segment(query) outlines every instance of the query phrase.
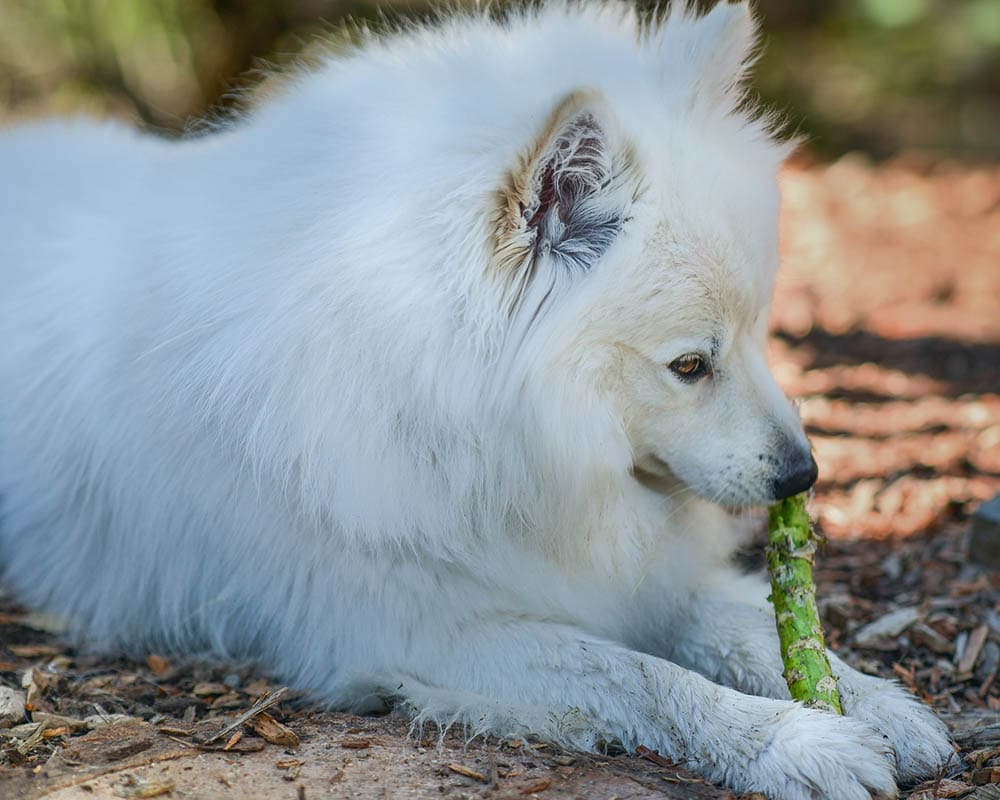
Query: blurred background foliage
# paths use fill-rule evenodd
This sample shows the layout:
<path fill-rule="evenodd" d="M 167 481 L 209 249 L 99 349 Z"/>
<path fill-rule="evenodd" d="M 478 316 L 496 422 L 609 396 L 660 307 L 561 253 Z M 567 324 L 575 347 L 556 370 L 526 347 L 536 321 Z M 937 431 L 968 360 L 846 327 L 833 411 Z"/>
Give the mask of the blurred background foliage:
<path fill-rule="evenodd" d="M 271 65 L 283 66 L 318 48 L 321 40 L 345 41 L 344 18 L 377 28 L 388 18 L 426 14 L 427 0 L 115 0 L 0 0 L 0 117 L 24 118 L 49 113 L 83 113 L 124 116 L 161 132 L 182 131 L 195 118 L 236 103 L 241 89 L 254 85 Z M 788 110 L 793 127 L 810 137 L 810 150 L 824 158 L 858 150 L 879 159 L 914 150 L 978 161 L 995 161 L 1000 154 L 1000 0 L 757 0 L 767 37 L 756 86 L 765 101 Z"/>

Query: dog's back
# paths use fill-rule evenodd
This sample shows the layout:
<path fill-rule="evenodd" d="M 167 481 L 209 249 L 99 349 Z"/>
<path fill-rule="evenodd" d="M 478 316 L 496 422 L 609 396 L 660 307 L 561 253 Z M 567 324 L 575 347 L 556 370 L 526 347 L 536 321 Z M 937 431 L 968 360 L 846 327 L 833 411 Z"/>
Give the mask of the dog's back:
<path fill-rule="evenodd" d="M 507 288 L 494 265 L 498 192 L 524 149 L 525 132 L 544 124 L 555 102 L 584 86 L 613 95 L 622 116 L 647 127 L 698 102 L 737 134 L 719 103 L 743 50 L 716 56 L 719 79 L 701 71 L 729 20 L 669 32 L 683 45 L 646 58 L 637 53 L 635 17 L 622 6 L 554 6 L 500 24 L 477 14 L 380 40 L 296 78 L 248 118 L 201 137 L 170 143 L 110 124 L 48 123 L 7 132 L 0 140 L 0 162 L 16 191 L 4 193 L 0 253 L 5 290 L 0 300 L 0 383 L 0 487 L 5 573 L 31 600 L 70 614 L 93 643 L 133 644 L 152 639 L 252 650 L 261 616 L 283 626 L 283 581 L 251 622 L 217 613 L 228 586 L 262 585 L 259 569 L 279 558 L 312 558 L 315 533 L 365 547 L 416 547 L 451 558 L 478 546 L 470 527 L 496 546 L 510 533 L 502 508 L 522 504 L 533 477 L 516 450 L 515 390 L 531 363 L 528 346 L 511 361 Z M 709 83 L 691 96 L 693 80 Z"/>

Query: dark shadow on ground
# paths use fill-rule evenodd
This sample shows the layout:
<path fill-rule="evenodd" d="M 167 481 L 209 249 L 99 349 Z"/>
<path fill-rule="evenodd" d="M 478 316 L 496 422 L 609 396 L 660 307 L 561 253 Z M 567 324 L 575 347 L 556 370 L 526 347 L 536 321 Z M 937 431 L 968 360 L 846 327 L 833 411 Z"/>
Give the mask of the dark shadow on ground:
<path fill-rule="evenodd" d="M 807 334 L 798 338 L 780 330 L 773 335 L 793 348 L 804 348 L 813 354 L 808 369 L 817 369 L 873 363 L 884 368 L 924 376 L 946 384 L 937 394 L 953 397 L 969 394 L 1000 393 L 1000 344 L 988 342 L 974 342 L 935 336 L 895 340 L 879 336 L 868 331 L 858 330 L 842 334 L 834 334 L 819 328 L 814 328 Z"/>

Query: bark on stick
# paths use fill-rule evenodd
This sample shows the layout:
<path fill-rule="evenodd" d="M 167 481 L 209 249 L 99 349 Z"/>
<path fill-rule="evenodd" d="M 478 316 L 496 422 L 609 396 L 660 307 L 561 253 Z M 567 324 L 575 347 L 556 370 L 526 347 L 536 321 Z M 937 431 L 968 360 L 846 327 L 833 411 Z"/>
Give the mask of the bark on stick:
<path fill-rule="evenodd" d="M 778 502 L 769 510 L 769 542 L 767 560 L 771 583 L 771 601 L 774 607 L 785 678 L 793 698 L 811 707 L 822 708 L 842 715 L 843 711 L 836 683 L 830 667 L 815 599 L 816 589 L 812 574 L 813 560 L 817 543 L 805 505 L 805 494 L 800 494 Z"/>

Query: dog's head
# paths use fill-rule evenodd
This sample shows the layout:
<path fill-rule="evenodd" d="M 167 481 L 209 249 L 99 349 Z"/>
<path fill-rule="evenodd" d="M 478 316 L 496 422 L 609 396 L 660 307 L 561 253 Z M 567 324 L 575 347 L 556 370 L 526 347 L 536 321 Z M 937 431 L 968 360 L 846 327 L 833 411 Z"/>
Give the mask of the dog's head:
<path fill-rule="evenodd" d="M 721 5 L 697 20 L 682 11 L 645 36 L 641 48 L 653 90 L 644 101 L 638 93 L 619 103 L 609 87 L 576 90 L 557 102 L 509 172 L 497 203 L 494 268 L 503 286 L 506 308 L 518 347 L 534 347 L 536 400 L 554 409 L 551 424 L 582 445 L 590 436 L 621 466 L 615 447 L 628 447 L 627 466 L 637 478 L 668 491 L 683 485 L 710 500 L 730 507 L 762 504 L 809 488 L 817 471 L 797 414 L 768 371 L 765 354 L 766 328 L 777 262 L 777 169 L 788 148 L 774 142 L 765 120 L 743 113 L 739 85 L 755 41 L 754 23 L 745 6 Z"/>

